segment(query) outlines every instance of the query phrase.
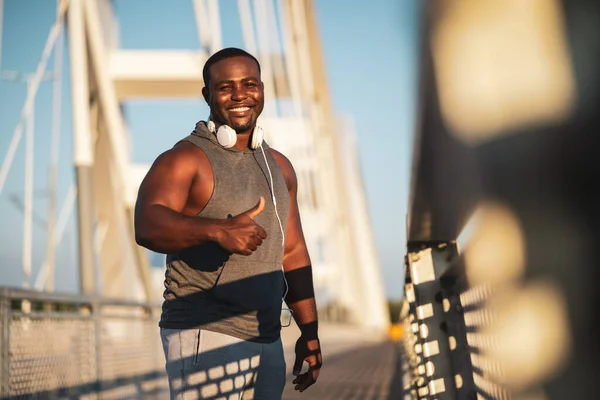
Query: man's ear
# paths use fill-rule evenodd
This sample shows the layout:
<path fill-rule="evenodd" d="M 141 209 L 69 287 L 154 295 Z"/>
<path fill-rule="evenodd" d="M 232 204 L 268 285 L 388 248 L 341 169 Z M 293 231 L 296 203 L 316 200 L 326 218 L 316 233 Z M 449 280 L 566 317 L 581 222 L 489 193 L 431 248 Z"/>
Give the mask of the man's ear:
<path fill-rule="evenodd" d="M 204 98 L 204 99 L 209 106 L 210 104 L 210 98 L 209 91 L 207 87 L 203 87 L 202 90 L 202 94 Z"/>

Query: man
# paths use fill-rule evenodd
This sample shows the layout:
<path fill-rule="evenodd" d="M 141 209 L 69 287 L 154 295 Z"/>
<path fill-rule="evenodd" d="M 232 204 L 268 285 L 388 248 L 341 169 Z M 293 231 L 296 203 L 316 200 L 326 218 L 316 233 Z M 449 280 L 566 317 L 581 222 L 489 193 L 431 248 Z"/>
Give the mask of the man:
<path fill-rule="evenodd" d="M 203 96 L 210 108 L 210 120 L 198 122 L 192 134 L 158 157 L 141 184 L 135 210 L 135 234 L 137 243 L 153 251 L 167 254 L 164 299 L 160 325 L 172 398 L 230 398 L 231 393 L 243 399 L 281 399 L 285 381 L 285 364 L 280 336 L 282 303 L 284 297 L 302 334 L 295 345 L 296 357 L 293 369 L 295 389 L 302 392 L 317 380 L 322 362 L 310 259 L 303 234 L 297 201 L 297 179 L 290 161 L 263 141 L 256 121 L 264 107 L 264 93 L 258 60 L 241 49 L 227 48 L 212 55 L 205 63 Z M 308 371 L 300 374 L 304 361 L 308 362 Z"/>

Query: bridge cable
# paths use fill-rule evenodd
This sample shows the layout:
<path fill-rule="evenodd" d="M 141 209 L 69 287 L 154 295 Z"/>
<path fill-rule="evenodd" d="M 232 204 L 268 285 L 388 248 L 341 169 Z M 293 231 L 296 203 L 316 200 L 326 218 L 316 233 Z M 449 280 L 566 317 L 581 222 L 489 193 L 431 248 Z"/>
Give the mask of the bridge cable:
<path fill-rule="evenodd" d="M 64 17 L 68 6 L 69 0 L 61 0 L 58 15 L 50 31 L 43 51 L 35 73 L 31 79 L 26 98 L 24 103 L 19 121 L 13 133 L 11 141 L 0 170 L 0 194 L 1 194 L 9 171 L 11 166 L 19 143 L 22 136 L 24 125 L 28 120 L 32 111 L 39 86 L 44 74 L 47 63 L 64 21 Z"/>

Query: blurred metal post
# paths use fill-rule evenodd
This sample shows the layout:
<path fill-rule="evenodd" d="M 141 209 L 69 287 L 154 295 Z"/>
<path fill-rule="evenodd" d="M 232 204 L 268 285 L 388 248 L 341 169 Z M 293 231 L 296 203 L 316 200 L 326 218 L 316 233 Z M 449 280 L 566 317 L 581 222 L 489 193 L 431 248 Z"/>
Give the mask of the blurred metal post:
<path fill-rule="evenodd" d="M 210 22 L 210 47 L 209 49 L 211 55 L 221 49 L 222 45 L 221 26 L 220 20 L 219 1 L 217 0 L 208 0 L 208 14 Z"/>
<path fill-rule="evenodd" d="M 94 348 L 96 357 L 95 360 L 95 372 L 98 379 L 98 386 L 97 390 L 101 393 L 104 389 L 103 382 L 100 378 L 104 376 L 104 372 L 102 368 L 102 357 L 101 357 L 103 349 L 102 342 L 102 335 L 103 331 L 102 316 L 101 303 L 97 299 L 91 302 L 91 316 L 93 320 L 94 330 Z M 152 349 L 148 349 L 149 351 Z"/>
<path fill-rule="evenodd" d="M 23 288 L 29 288 L 31 284 L 32 248 L 32 244 L 33 198 L 34 162 L 34 143 L 35 109 L 32 104 L 31 111 L 27 118 L 26 125 L 25 150 L 25 182 L 24 205 L 24 219 L 22 259 L 23 273 Z M 28 91 L 30 91 L 34 80 L 30 78 L 28 84 Z"/>
<path fill-rule="evenodd" d="M 68 12 L 68 40 L 70 45 L 71 79 L 72 101 L 73 106 L 74 164 L 76 169 L 78 217 L 80 277 L 80 288 L 83 294 L 91 294 L 95 292 L 94 275 L 94 229 L 95 209 L 93 203 L 93 174 L 92 167 L 93 163 L 92 138 L 90 127 L 90 104 L 88 96 L 88 74 L 86 38 L 82 0 L 71 0 Z"/>
<path fill-rule="evenodd" d="M 501 1 L 433 0 L 426 2 L 421 50 L 419 109 L 408 220 L 408 248 L 422 253 L 425 249 L 456 241 L 475 211 L 485 210 L 473 240 L 445 274 L 437 274 L 435 258 L 428 279 L 439 289 L 444 309 L 458 313 L 445 316 L 447 340 L 453 335 L 457 347 L 447 355 L 454 373 L 471 363 L 473 384 L 478 397 L 493 399 L 522 398 L 564 399 L 597 397 L 598 355 L 598 246 L 600 242 L 599 197 L 593 187 L 600 173 L 595 137 L 599 123 L 600 77 L 600 35 L 595 27 L 600 23 L 600 3 L 585 0 L 513 2 Z M 414 258 L 406 266 L 407 281 L 404 324 L 419 334 L 418 307 L 429 300 L 414 279 Z M 405 361 L 419 367 L 414 354 L 407 353 Z M 408 386 L 408 398 L 417 398 L 418 391 Z M 416 344 L 410 334 L 406 341 L 408 351 Z M 462 377 L 463 388 L 471 384 Z"/>
<path fill-rule="evenodd" d="M 48 291 L 54 291 L 55 271 L 55 250 L 56 246 L 55 227 L 57 192 L 58 168 L 60 145 L 61 105 L 62 95 L 62 72 L 64 29 L 63 24 L 55 47 L 54 58 L 53 106 L 52 137 L 50 153 L 49 184 L 48 222 L 47 233 L 46 258 L 45 262 L 47 265 L 46 282 L 45 286 Z M 60 13 L 60 0 L 57 0 L 57 14 Z"/>
<path fill-rule="evenodd" d="M 447 252 L 451 254 L 449 258 L 437 261 L 447 265 L 447 269 L 440 278 L 440 291 L 436 296 L 436 301 L 441 301 L 444 314 L 441 329 L 446 335 L 450 350 L 447 355 L 451 368 L 451 376 L 446 377 L 454 383 L 456 398 L 461 399 L 477 398 L 473 375 L 474 371 L 470 355 L 470 346 L 467 339 L 468 330 L 465 324 L 465 307 L 461 304 L 460 295 L 466 288 L 466 283 L 464 279 L 464 268 L 463 259 L 458 254 L 457 245 L 453 242 Z"/>
<path fill-rule="evenodd" d="M 206 5 L 204 0 L 193 0 L 193 4 L 196 22 L 196 26 L 198 33 L 198 38 L 200 47 L 208 51 L 209 47 L 210 49 L 211 37 L 210 23 L 207 16 Z"/>
<path fill-rule="evenodd" d="M 9 360 L 10 355 L 9 348 L 10 344 L 9 337 L 9 323 L 10 301 L 4 297 L 0 297 L 0 398 L 7 398 L 9 394 L 10 365 Z"/>
<path fill-rule="evenodd" d="M 415 243 L 408 249 L 407 282 L 405 289 L 406 297 L 410 305 L 410 312 L 403 317 L 410 315 L 410 325 L 406 335 L 412 335 L 407 350 L 407 360 L 412 370 L 409 375 L 410 385 L 404 389 L 415 398 L 429 397 L 442 400 L 467 399 L 475 395 L 472 379 L 472 370 L 469 359 L 455 354 L 467 347 L 465 331 L 460 329 L 464 323 L 461 307 L 455 303 L 453 308 L 451 302 L 456 303 L 456 296 L 451 297 L 452 292 L 457 291 L 458 280 L 453 277 L 452 270 L 459 255 L 455 243 Z"/>
<path fill-rule="evenodd" d="M 2 70 L 2 40 L 3 34 L 2 36 L 3 30 L 3 9 L 4 3 L 3 5 L 3 0 L 0 0 L 0 73 Z"/>

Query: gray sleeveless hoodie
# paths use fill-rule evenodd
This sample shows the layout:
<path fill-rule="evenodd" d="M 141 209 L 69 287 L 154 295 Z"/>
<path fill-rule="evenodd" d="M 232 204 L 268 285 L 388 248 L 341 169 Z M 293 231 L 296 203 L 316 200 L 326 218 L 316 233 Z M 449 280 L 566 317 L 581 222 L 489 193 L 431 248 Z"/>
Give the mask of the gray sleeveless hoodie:
<path fill-rule="evenodd" d="M 214 178 L 214 189 L 208 204 L 197 216 L 207 218 L 222 219 L 242 213 L 257 204 L 260 196 L 265 198 L 265 209 L 254 220 L 267 231 L 267 238 L 252 255 L 246 256 L 228 253 L 216 243 L 210 243 L 167 255 L 167 267 L 164 284 L 165 288 L 160 327 L 176 329 L 200 328 L 258 342 L 271 342 L 279 338 L 281 309 L 284 286 L 282 267 L 283 254 L 282 235 L 272 199 L 269 175 L 261 149 L 252 150 L 226 149 L 219 145 L 214 134 L 207 130 L 205 122 L 200 121 L 193 132 L 185 139 L 203 150 L 211 164 Z M 278 212 L 284 231 L 287 227 L 289 204 L 289 192 L 282 173 L 272 154 L 268 150 L 268 144 L 264 140 L 262 146 L 272 174 Z"/>

